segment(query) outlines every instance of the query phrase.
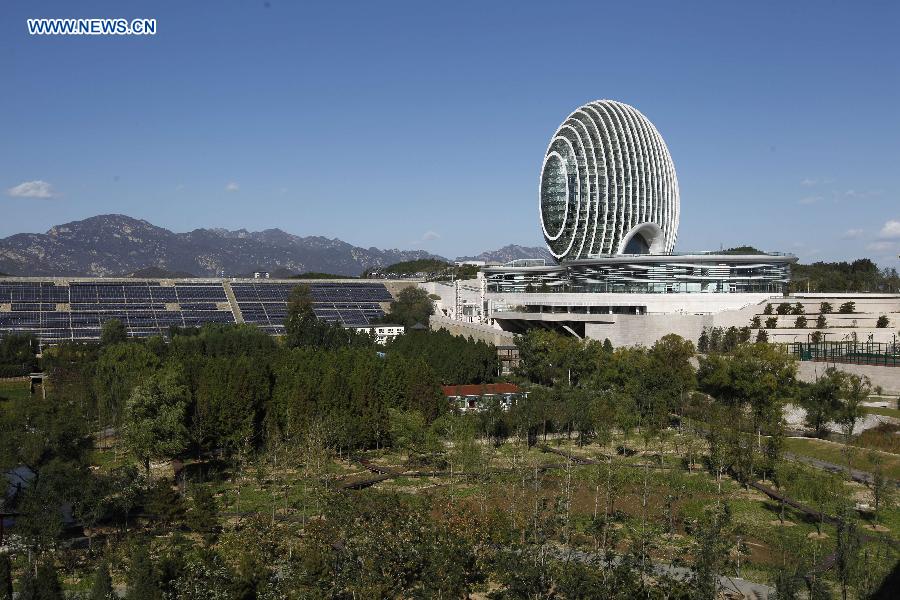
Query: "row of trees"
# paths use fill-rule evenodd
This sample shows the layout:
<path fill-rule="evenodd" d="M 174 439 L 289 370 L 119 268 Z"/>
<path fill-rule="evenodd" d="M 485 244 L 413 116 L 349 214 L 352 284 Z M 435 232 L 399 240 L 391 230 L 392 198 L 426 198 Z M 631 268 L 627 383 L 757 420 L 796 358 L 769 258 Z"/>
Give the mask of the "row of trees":
<path fill-rule="evenodd" d="M 84 416 L 98 428 L 121 427 L 128 445 L 143 462 L 176 456 L 190 449 L 196 452 L 224 450 L 232 453 L 261 446 L 274 437 L 290 436 L 316 419 L 328 423 L 330 441 L 335 448 L 352 449 L 388 443 L 387 407 L 419 410 L 431 420 L 446 410 L 439 386 L 441 381 L 423 357 L 389 350 L 383 359 L 372 346 L 361 346 L 352 331 L 345 339 L 346 346 L 323 350 L 305 345 L 292 348 L 281 347 L 271 337 L 250 326 L 208 326 L 190 335 L 175 335 L 168 345 L 158 340 L 115 343 L 99 349 L 61 347 L 49 362 L 52 380 L 67 397 L 80 399 Z M 477 382 L 484 376 L 480 364 L 468 371 L 455 364 L 456 372 L 467 382 Z M 429 339 L 440 335 L 417 331 L 422 349 L 433 346 Z M 463 340 L 473 353 L 485 351 L 485 346 Z"/>
<path fill-rule="evenodd" d="M 792 266 L 792 291 L 839 292 L 895 292 L 900 290 L 900 278 L 895 268 L 879 269 L 876 264 L 869 259 L 859 259 L 852 262 L 816 262 L 809 265 L 797 264 Z"/>
<path fill-rule="evenodd" d="M 710 353 L 725 353 L 732 352 L 738 345 L 748 343 L 751 338 L 751 332 L 749 327 L 743 327 L 739 328 L 732 326 L 727 328 L 719 327 L 703 328 L 698 339 L 697 348 L 698 352 L 703 354 Z M 760 339 L 758 335 L 757 341 L 762 342 L 767 341 L 767 339 Z"/>
<path fill-rule="evenodd" d="M 795 319 L 794 324 L 795 328 L 806 328 L 809 322 L 806 316 L 802 315 L 802 314 Z M 823 315 L 819 315 L 814 322 L 814 327 L 821 329 L 827 327 L 827 318 Z M 765 321 L 765 327 L 771 329 L 778 327 L 778 317 L 770 316 Z M 758 329 L 762 327 L 761 317 L 759 315 L 755 315 L 750 322 L 750 328 Z"/>
<path fill-rule="evenodd" d="M 762 314 L 772 316 L 773 312 L 778 315 L 792 315 L 794 316 L 806 314 L 805 308 L 803 304 L 799 302 L 792 304 L 783 301 L 773 308 L 773 304 L 767 303 Z M 851 301 L 847 301 L 839 305 L 838 314 L 852 314 L 856 312 L 855 302 Z M 834 312 L 832 304 L 826 301 L 822 301 L 819 306 L 819 313 L 822 315 L 830 314 Z"/>

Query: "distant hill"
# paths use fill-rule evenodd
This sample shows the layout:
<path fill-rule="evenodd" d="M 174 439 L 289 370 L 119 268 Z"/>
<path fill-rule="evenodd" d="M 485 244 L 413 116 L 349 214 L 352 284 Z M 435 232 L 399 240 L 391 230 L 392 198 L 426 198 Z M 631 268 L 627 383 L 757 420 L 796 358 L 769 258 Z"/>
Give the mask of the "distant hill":
<path fill-rule="evenodd" d="M 544 259 L 551 264 L 555 262 L 554 257 L 546 247 L 527 247 L 516 245 L 508 245 L 496 250 L 483 252 L 477 256 L 457 257 L 456 261 L 475 260 L 505 263 L 513 260 L 522 259 Z"/>
<path fill-rule="evenodd" d="M 169 271 L 158 267 L 148 267 L 134 272 L 128 275 L 128 277 L 150 279 L 174 279 L 192 278 L 197 277 L 190 273 Z"/>
<path fill-rule="evenodd" d="M 383 274 L 390 274 L 404 276 L 410 276 L 419 273 L 429 274 L 442 272 L 452 267 L 448 261 L 431 258 L 400 262 L 377 269 L 377 271 Z"/>
<path fill-rule="evenodd" d="M 330 273 L 312 272 L 303 273 L 292 275 L 288 278 L 295 279 L 338 279 L 355 278 L 355 277 L 343 275 L 338 275 Z"/>
<path fill-rule="evenodd" d="M 299 237 L 274 228 L 253 233 L 246 230 L 199 229 L 185 233 L 175 233 L 147 222 L 122 215 L 101 215 L 53 227 L 44 234 L 21 233 L 0 240 L 0 270 L 17 276 L 122 276 L 154 267 L 172 273 L 193 273 L 199 276 L 233 275 L 261 270 L 273 272 L 280 267 L 293 273 L 322 272 L 356 276 L 368 269 L 410 260 L 434 257 L 424 250 L 386 250 L 357 247 L 343 241 L 319 236 Z"/>
<path fill-rule="evenodd" d="M 722 251 L 721 250 L 721 254 L 728 255 L 749 255 L 764 254 L 765 252 L 758 249 L 752 246 L 745 245 L 729 248 Z"/>

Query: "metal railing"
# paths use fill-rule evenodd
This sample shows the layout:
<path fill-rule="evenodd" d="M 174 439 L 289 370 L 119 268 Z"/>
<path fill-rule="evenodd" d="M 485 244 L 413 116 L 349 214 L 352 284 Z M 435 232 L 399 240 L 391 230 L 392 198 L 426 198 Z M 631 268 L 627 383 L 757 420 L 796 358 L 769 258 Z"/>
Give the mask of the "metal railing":
<path fill-rule="evenodd" d="M 791 353 L 801 361 L 815 361 L 878 366 L 900 366 L 900 344 L 894 342 L 890 343 L 862 341 L 835 341 L 833 342 L 812 342 L 808 343 L 798 342 L 789 343 L 788 347 Z"/>

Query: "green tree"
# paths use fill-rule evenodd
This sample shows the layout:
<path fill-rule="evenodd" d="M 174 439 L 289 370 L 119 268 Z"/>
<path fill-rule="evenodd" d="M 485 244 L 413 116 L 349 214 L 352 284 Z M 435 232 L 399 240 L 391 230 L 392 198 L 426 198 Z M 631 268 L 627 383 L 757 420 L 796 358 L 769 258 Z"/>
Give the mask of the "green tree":
<path fill-rule="evenodd" d="M 4 553 L 0 555 L 0 600 L 13 600 L 13 581 L 11 563 L 8 553 Z"/>
<path fill-rule="evenodd" d="M 772 315 L 773 311 L 773 307 L 771 303 L 767 303 L 764 309 L 763 314 L 766 315 Z"/>
<path fill-rule="evenodd" d="M 100 343 L 105 346 L 125 342 L 127 341 L 127 332 L 123 323 L 117 319 L 110 319 L 102 324 L 101 330 Z"/>
<path fill-rule="evenodd" d="M 719 587 L 719 576 L 725 573 L 732 564 L 731 551 L 735 544 L 731 511 L 728 503 L 718 503 L 708 508 L 698 522 L 694 536 L 697 546 L 693 560 L 691 582 L 695 597 L 708 600 L 713 600 L 718 597 Z"/>
<path fill-rule="evenodd" d="M 39 564 L 35 574 L 28 568 L 21 583 L 18 598 L 20 600 L 64 600 L 64 596 L 57 572 L 52 563 L 47 560 Z"/>
<path fill-rule="evenodd" d="M 104 347 L 97 359 L 93 385 L 97 400 L 98 421 L 101 426 L 116 426 L 120 424 L 126 403 L 137 383 L 149 377 L 159 368 L 160 361 L 158 357 L 141 344 L 119 343 Z"/>
<path fill-rule="evenodd" d="M 805 310 L 803 305 L 799 302 L 798 302 L 794 304 L 794 305 L 791 309 L 791 314 L 794 315 L 801 315 L 805 314 Z"/>
<path fill-rule="evenodd" d="M 96 572 L 89 597 L 90 600 L 112 600 L 116 597 L 113 590 L 111 578 L 107 562 L 104 559 L 101 563 Z"/>
<path fill-rule="evenodd" d="M 889 320 L 887 316 L 886 315 L 883 315 L 879 316 L 876 322 L 876 327 L 879 328 L 887 328 L 889 325 Z"/>
<path fill-rule="evenodd" d="M 287 317 L 285 323 L 286 338 L 289 346 L 299 346 L 304 333 L 317 319 L 313 309 L 313 303 L 310 288 L 306 285 L 297 285 L 291 292 L 287 305 Z"/>
<path fill-rule="evenodd" d="M 189 518 L 187 522 L 191 530 L 201 534 L 208 543 L 214 541 L 218 528 L 217 503 L 215 498 L 207 486 L 195 486 L 191 494 L 191 504 L 189 512 Z"/>
<path fill-rule="evenodd" d="M 848 506 L 839 512 L 836 530 L 835 556 L 835 570 L 841 589 L 842 600 L 847 600 L 849 589 L 854 582 L 859 569 L 860 553 L 862 543 L 851 508 Z"/>
<path fill-rule="evenodd" d="M 833 307 L 831 303 L 825 301 L 820 303 L 819 312 L 822 314 L 829 314 L 833 312 Z"/>
<path fill-rule="evenodd" d="M 761 325 L 761 317 L 758 315 L 754 315 L 751 319 L 750 323 L 750 327 L 755 329 L 759 329 Z"/>
<path fill-rule="evenodd" d="M 710 343 L 709 334 L 705 326 L 702 330 L 697 343 L 697 351 L 702 354 L 706 354 L 710 349 Z"/>
<path fill-rule="evenodd" d="M 791 313 L 792 308 L 789 303 L 783 302 L 778 305 L 775 312 L 779 315 L 787 315 Z"/>
<path fill-rule="evenodd" d="M 162 600 L 162 592 L 160 588 L 158 575 L 146 547 L 147 545 L 140 540 L 133 540 L 130 556 L 130 563 L 127 575 L 127 583 L 126 600 Z"/>
<path fill-rule="evenodd" d="M 884 470 L 884 460 L 880 453 L 871 449 L 868 454 L 868 460 L 872 467 L 873 482 L 872 483 L 872 494 L 874 502 L 874 521 L 876 526 L 885 510 L 893 506 L 895 486 L 891 480 L 886 477 Z"/>
<path fill-rule="evenodd" d="M 795 323 L 795 327 L 798 328 L 803 329 L 801 328 L 806 328 L 808 322 L 806 317 L 801 315 L 796 318 Z"/>
<path fill-rule="evenodd" d="M 850 314 L 855 313 L 855 302 L 851 301 L 848 301 L 841 304 L 838 311 L 841 314 Z"/>
<path fill-rule="evenodd" d="M 126 445 L 134 456 L 141 462 L 149 475 L 151 459 L 164 459 L 173 457 L 185 449 L 188 441 L 188 433 L 185 423 L 189 394 L 188 388 L 182 383 L 180 373 L 175 368 L 169 367 L 152 376 L 146 383 L 139 384 L 132 393 L 127 403 L 123 436 Z"/>
<path fill-rule="evenodd" d="M 772 329 L 777 327 L 778 320 L 777 317 L 772 316 L 772 317 L 767 318 L 765 322 L 765 327 L 768 329 Z"/>
<path fill-rule="evenodd" d="M 818 329 L 823 329 L 827 327 L 827 320 L 825 316 L 820 314 L 816 319 L 815 326 Z"/>
<path fill-rule="evenodd" d="M 431 436 L 422 413 L 415 410 L 403 411 L 395 409 L 390 409 L 390 432 L 393 443 L 396 448 L 406 451 L 408 460 L 414 454 L 428 454 L 436 450 L 435 441 Z"/>
<path fill-rule="evenodd" d="M 846 374 L 830 366 L 814 383 L 802 385 L 800 389 L 800 403 L 806 412 L 805 420 L 808 427 L 813 428 L 817 436 L 824 435 L 826 424 L 835 419 L 842 409 L 841 397 L 845 388 Z"/>
<path fill-rule="evenodd" d="M 386 319 L 394 323 L 410 328 L 418 323 L 427 326 L 430 318 L 434 311 L 434 304 L 425 290 L 415 287 L 406 287 L 398 294 L 397 299 L 390 304 L 390 312 Z"/>
<path fill-rule="evenodd" d="M 768 339 L 768 334 L 766 330 L 764 329 L 760 329 L 757 334 L 756 338 L 756 342 L 759 343 L 767 343 L 769 338 Z"/>
<path fill-rule="evenodd" d="M 863 404 L 868 398 L 872 391 L 871 383 L 868 377 L 851 374 L 843 378 L 841 394 L 843 400 L 842 405 L 837 412 L 837 422 L 842 425 L 848 443 L 850 443 L 855 430 L 855 426 L 858 420 L 864 416 Z"/>

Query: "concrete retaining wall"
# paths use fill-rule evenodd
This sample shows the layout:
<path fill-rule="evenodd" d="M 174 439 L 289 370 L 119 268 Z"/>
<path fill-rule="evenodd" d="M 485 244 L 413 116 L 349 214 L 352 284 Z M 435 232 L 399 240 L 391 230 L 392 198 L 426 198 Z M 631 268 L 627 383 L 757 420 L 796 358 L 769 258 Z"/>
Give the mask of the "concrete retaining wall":
<path fill-rule="evenodd" d="M 433 330 L 446 329 L 452 334 L 472 338 L 496 345 L 513 345 L 513 334 L 486 325 L 474 323 L 468 323 L 436 315 L 430 317 L 430 328 Z"/>
<path fill-rule="evenodd" d="M 812 382 L 825 371 L 825 369 L 832 366 L 841 371 L 862 376 L 868 376 L 874 386 L 881 386 L 887 395 L 900 395 L 900 367 L 885 367 L 824 362 L 802 361 L 798 365 L 798 378 L 803 381 Z"/>

